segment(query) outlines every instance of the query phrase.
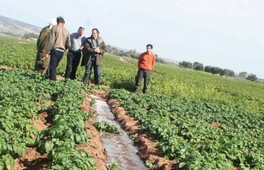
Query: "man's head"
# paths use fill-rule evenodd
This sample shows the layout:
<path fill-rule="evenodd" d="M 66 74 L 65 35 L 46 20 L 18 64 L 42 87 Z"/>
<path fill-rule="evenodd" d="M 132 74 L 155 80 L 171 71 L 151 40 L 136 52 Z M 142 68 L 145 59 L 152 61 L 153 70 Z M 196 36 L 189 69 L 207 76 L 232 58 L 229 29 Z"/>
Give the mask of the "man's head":
<path fill-rule="evenodd" d="M 64 18 L 60 16 L 58 17 L 57 18 L 57 25 L 59 25 L 64 26 L 65 22 Z"/>
<path fill-rule="evenodd" d="M 92 31 L 92 36 L 95 40 L 97 38 L 99 34 L 99 30 L 97 28 L 93 28 Z"/>
<path fill-rule="evenodd" d="M 147 44 L 146 47 L 146 49 L 149 54 L 152 53 L 153 45 L 151 44 Z"/>
<path fill-rule="evenodd" d="M 78 31 L 78 35 L 81 36 L 85 33 L 84 32 L 85 28 L 81 27 L 79 27 Z"/>

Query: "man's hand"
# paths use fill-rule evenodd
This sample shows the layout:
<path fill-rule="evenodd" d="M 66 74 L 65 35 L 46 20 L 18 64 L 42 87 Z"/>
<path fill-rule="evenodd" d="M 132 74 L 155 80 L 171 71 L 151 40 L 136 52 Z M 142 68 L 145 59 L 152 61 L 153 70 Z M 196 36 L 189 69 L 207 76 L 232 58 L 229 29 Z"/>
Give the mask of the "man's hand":
<path fill-rule="evenodd" d="M 45 57 L 42 58 L 42 60 L 44 60 L 49 57 L 49 54 L 46 54 Z"/>
<path fill-rule="evenodd" d="M 83 44 L 80 48 L 80 51 L 82 51 L 84 47 L 84 46 Z"/>
<path fill-rule="evenodd" d="M 100 47 L 96 47 L 94 51 L 97 53 L 100 53 L 101 52 L 99 48 Z"/>

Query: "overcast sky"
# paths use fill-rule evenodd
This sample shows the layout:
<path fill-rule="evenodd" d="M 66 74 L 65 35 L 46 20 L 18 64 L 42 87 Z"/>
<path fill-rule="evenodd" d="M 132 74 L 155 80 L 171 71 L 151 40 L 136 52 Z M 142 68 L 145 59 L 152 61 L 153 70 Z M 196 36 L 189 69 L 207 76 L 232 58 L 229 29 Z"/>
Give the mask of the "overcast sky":
<path fill-rule="evenodd" d="M 146 43 L 152 43 L 154 46 L 154 52 L 163 58 L 167 58 L 179 61 L 201 62 L 205 65 L 216 66 L 231 69 L 238 73 L 244 71 L 256 74 L 259 78 L 264 78 L 264 0 L 95 0 L 28 0 L 24 1 L 18 0 L 0 0 L 0 15 L 12 18 L 38 26 L 43 27 L 47 25 L 49 18 L 55 18 L 58 16 L 64 16 L 66 23 L 66 27 L 71 32 L 75 32 L 79 26 L 85 27 L 86 31 L 85 35 L 89 37 L 91 28 L 97 27 L 105 41 L 108 44 L 127 49 L 135 49 L 140 52 L 144 52 Z"/>

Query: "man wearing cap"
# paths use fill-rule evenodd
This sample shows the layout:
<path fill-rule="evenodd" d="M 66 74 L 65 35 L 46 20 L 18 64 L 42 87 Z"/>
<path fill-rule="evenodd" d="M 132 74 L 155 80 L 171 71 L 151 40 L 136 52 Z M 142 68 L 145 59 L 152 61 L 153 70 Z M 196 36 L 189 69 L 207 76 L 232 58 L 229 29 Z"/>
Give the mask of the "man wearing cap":
<path fill-rule="evenodd" d="M 43 28 L 40 33 L 37 42 L 37 53 L 35 63 L 34 70 L 39 71 L 40 71 L 45 74 L 49 65 L 50 58 L 48 57 L 46 57 L 46 53 L 47 47 L 49 40 L 50 35 L 50 31 L 54 24 L 55 26 L 56 24 L 56 23 L 55 19 L 50 19 L 49 21 L 49 25 Z"/>
<path fill-rule="evenodd" d="M 134 92 L 137 92 L 139 86 L 143 76 L 144 80 L 143 94 L 144 92 L 144 95 L 147 91 L 147 87 L 150 81 L 150 74 L 153 67 L 155 65 L 156 57 L 152 52 L 153 46 L 154 45 L 148 44 L 147 43 L 146 48 L 147 51 L 141 54 L 138 61 L 138 71 L 136 76 L 136 80 Z"/>
<path fill-rule="evenodd" d="M 79 27 L 78 32 L 74 33 L 73 32 L 70 36 L 71 40 L 71 46 L 68 52 L 67 57 L 67 63 L 65 75 L 65 78 L 76 79 L 76 74 L 77 68 L 80 62 L 81 54 L 83 47 L 84 47 L 86 38 L 83 36 L 84 32 L 85 29 L 83 27 Z"/>
<path fill-rule="evenodd" d="M 84 66 L 85 66 L 85 72 L 83 80 L 84 85 L 85 84 L 89 84 L 90 76 L 93 67 L 94 69 L 94 84 L 99 86 L 100 82 L 100 73 L 101 75 L 100 63 L 103 56 L 106 51 L 106 46 L 104 41 L 99 35 L 99 31 L 97 28 L 93 28 L 95 29 L 92 29 L 92 35 L 88 38 L 87 38 L 84 50 L 84 54 L 83 56 L 81 65 Z"/>
<path fill-rule="evenodd" d="M 64 26 L 65 22 L 63 18 L 61 17 L 57 17 L 57 25 L 53 26 L 50 32 L 50 37 L 49 42 L 47 48 L 47 54 L 46 56 L 47 58 L 49 53 L 50 55 L 50 61 L 48 73 L 50 79 L 52 80 L 56 80 L 56 69 L 58 65 L 64 54 L 64 51 L 70 48 L 71 44 L 70 40 L 70 36 L 69 32 Z"/>

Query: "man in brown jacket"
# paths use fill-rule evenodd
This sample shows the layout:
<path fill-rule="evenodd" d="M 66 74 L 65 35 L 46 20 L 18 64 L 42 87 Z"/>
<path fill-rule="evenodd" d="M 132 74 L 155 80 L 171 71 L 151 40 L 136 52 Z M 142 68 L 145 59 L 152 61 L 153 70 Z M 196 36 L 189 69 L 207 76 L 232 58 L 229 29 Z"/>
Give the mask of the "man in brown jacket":
<path fill-rule="evenodd" d="M 64 51 L 70 48 L 71 44 L 70 39 L 70 34 L 68 30 L 64 27 L 65 22 L 63 18 L 61 17 L 57 17 L 57 25 L 52 27 L 50 34 L 50 37 L 47 49 L 47 54 L 46 56 L 47 58 L 50 53 L 50 63 L 48 73 L 50 79 L 52 80 L 56 80 L 56 69 L 58 65 L 64 54 Z"/>
<path fill-rule="evenodd" d="M 49 25 L 43 28 L 40 33 L 37 42 L 37 53 L 35 63 L 34 70 L 39 71 L 40 71 L 45 74 L 49 65 L 50 59 L 50 57 L 47 57 L 46 59 L 46 53 L 47 47 L 49 40 L 50 35 L 50 31 L 54 24 L 55 26 L 56 24 L 56 20 L 54 19 L 50 19 L 49 24 Z"/>
<path fill-rule="evenodd" d="M 106 46 L 104 40 L 99 36 L 99 32 L 97 28 L 93 28 L 95 29 L 92 29 L 92 35 L 88 38 L 87 39 L 84 50 L 84 53 L 81 66 L 85 66 L 85 72 L 83 80 L 84 85 L 85 84 L 89 84 L 90 76 L 92 68 L 93 66 L 94 70 L 94 84 L 99 86 L 100 82 L 100 76 L 101 72 L 100 67 L 100 62 L 106 50 Z"/>

